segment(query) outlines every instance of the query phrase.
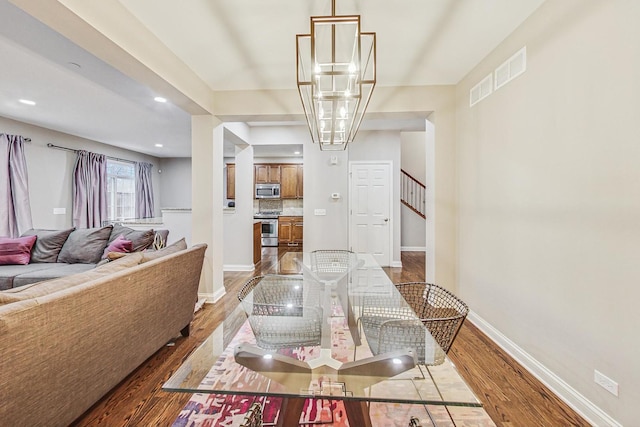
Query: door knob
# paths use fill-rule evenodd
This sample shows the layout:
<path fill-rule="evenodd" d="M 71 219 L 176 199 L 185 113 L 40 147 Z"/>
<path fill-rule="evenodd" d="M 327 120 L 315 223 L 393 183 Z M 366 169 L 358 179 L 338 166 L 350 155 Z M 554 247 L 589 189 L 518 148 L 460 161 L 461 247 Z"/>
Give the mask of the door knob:
<path fill-rule="evenodd" d="M 389 220 L 389 218 L 385 218 L 384 221 L 384 222 L 388 222 Z"/>

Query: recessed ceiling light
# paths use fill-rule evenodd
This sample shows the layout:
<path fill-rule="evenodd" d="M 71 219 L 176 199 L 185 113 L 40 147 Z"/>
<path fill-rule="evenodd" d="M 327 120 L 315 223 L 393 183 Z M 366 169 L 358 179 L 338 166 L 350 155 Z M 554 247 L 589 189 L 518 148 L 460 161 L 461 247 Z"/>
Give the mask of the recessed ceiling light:
<path fill-rule="evenodd" d="M 166 103 L 167 101 L 167 99 L 163 97 L 158 96 L 154 98 L 155 101 L 161 103 Z"/>
<path fill-rule="evenodd" d="M 299 155 L 300 153 L 300 151 L 295 151 L 294 153 L 295 155 Z"/>
<path fill-rule="evenodd" d="M 36 102 L 30 100 L 24 99 L 19 99 L 19 102 L 24 104 L 27 105 L 33 106 L 36 105 Z"/>
<path fill-rule="evenodd" d="M 155 147 L 162 148 L 163 146 L 163 144 L 155 144 Z"/>

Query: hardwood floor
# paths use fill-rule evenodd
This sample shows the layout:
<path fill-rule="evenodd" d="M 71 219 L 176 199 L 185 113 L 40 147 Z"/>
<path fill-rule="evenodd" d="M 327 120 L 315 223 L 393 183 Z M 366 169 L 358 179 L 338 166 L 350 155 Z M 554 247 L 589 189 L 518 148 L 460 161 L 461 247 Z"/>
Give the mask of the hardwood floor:
<path fill-rule="evenodd" d="M 226 294 L 218 303 L 205 305 L 196 315 L 191 327 L 191 335 L 186 338 L 177 338 L 175 342 L 162 348 L 74 423 L 73 426 L 170 426 L 189 399 L 189 393 L 169 393 L 161 390 L 162 385 L 196 347 L 207 338 L 237 304 L 236 293 L 247 279 L 255 275 L 291 272 L 295 267 L 295 258 L 299 255 L 285 249 L 263 248 L 263 257 L 254 273 L 237 272 L 225 273 Z M 449 354 L 462 375 L 483 403 L 486 410 L 498 427 L 571 426 L 585 426 L 589 425 L 471 324 L 466 321 Z M 424 252 L 402 252 L 403 268 L 384 268 L 394 283 L 424 280 Z"/>

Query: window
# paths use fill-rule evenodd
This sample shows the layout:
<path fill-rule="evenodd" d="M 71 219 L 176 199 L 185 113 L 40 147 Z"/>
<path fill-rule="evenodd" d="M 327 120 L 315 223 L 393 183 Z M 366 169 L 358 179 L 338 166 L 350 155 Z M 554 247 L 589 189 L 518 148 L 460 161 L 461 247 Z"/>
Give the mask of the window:
<path fill-rule="evenodd" d="M 136 217 L 135 210 L 135 202 L 136 198 L 135 189 L 135 164 L 113 160 L 107 160 L 107 211 L 108 220 L 114 221 L 117 220 L 131 219 Z"/>

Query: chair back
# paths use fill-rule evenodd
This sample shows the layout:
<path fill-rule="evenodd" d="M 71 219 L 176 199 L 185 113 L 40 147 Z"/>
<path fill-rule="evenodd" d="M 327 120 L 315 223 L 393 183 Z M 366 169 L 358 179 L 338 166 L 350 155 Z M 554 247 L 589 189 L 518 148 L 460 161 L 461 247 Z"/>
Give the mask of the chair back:
<path fill-rule="evenodd" d="M 314 273 L 346 273 L 357 264 L 357 257 L 354 252 L 346 250 L 317 250 L 310 253 L 311 269 Z"/>
<path fill-rule="evenodd" d="M 398 290 L 431 333 L 434 338 L 445 352 L 449 351 L 468 313 L 469 309 L 465 303 L 451 292 L 439 286 L 423 282 L 408 282 L 395 285 Z"/>
<path fill-rule="evenodd" d="M 248 317 L 249 323 L 256 339 L 256 344 L 261 348 L 271 350 L 320 345 L 322 333 L 322 308 L 311 305 L 320 301 L 319 287 L 314 284 L 303 284 L 300 276 L 288 275 L 268 275 L 254 277 L 247 281 L 238 294 L 238 299 Z"/>

